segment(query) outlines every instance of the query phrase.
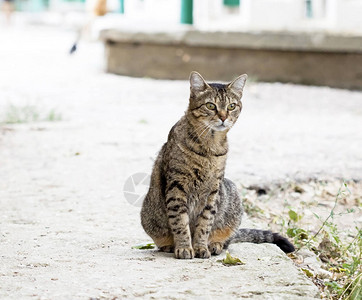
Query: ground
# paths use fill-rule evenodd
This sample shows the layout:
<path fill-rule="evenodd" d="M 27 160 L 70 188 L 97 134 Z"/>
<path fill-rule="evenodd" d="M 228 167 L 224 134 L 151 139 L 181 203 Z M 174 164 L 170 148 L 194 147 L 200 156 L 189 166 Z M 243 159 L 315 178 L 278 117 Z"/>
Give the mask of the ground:
<path fill-rule="evenodd" d="M 226 257 L 225 253 L 209 260 L 182 261 L 154 250 L 140 250 L 131 248 L 138 244 L 150 242 L 150 238 L 142 230 L 139 217 L 140 206 L 130 204 L 124 193 L 126 179 L 137 173 L 149 174 L 156 154 L 166 139 L 169 130 L 186 109 L 189 89 L 187 81 L 165 81 L 142 78 L 131 78 L 105 74 L 102 70 L 102 47 L 98 44 L 82 43 L 77 54 L 71 57 L 66 54 L 74 39 L 73 33 L 53 28 L 16 27 L 0 29 L 0 116 L 0 208 L 0 299 L 113 299 L 130 297 L 180 299 L 205 298 L 306 299 L 319 297 L 318 290 L 290 259 L 274 245 L 233 244 L 229 252 L 244 261 L 246 265 L 226 267 L 216 260 Z M 332 195 L 343 178 L 352 182 L 356 198 L 361 196 L 362 162 L 361 142 L 362 115 L 362 92 L 316 87 L 250 82 L 245 90 L 242 115 L 230 134 L 230 150 L 227 167 L 227 176 L 235 182 L 242 192 L 247 189 L 245 200 L 256 199 L 248 196 L 253 190 L 268 194 L 272 185 L 298 181 L 307 191 L 312 182 L 333 182 Z M 259 198 L 274 208 L 283 207 L 284 198 Z M 361 214 L 352 214 L 349 221 L 361 225 Z M 267 229 L 269 220 L 258 219 L 256 225 Z M 321 214 L 329 212 L 334 200 L 329 200 Z M 313 193 L 306 192 L 303 196 L 314 200 Z M 142 194 L 147 186 L 142 186 L 143 190 L 136 189 L 135 193 Z M 242 225 L 249 226 L 252 220 L 248 219 Z M 313 223 L 313 216 L 307 214 L 307 219 Z"/>

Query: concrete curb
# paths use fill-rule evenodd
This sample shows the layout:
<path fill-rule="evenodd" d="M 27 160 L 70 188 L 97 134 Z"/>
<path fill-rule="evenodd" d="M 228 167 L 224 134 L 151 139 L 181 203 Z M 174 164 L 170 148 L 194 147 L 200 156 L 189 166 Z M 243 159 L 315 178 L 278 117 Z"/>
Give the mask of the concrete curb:
<path fill-rule="evenodd" d="M 224 48 L 237 48 L 279 50 L 313 51 L 326 52 L 339 52 L 362 53 L 362 36 L 333 34 L 324 32 L 268 32 L 264 31 L 256 32 L 226 32 L 218 31 L 214 32 L 193 30 L 153 31 L 139 31 L 115 29 L 106 29 L 101 31 L 100 38 L 104 41 L 149 43 L 165 45 L 172 45 L 181 44 L 191 46 L 200 46 Z"/>

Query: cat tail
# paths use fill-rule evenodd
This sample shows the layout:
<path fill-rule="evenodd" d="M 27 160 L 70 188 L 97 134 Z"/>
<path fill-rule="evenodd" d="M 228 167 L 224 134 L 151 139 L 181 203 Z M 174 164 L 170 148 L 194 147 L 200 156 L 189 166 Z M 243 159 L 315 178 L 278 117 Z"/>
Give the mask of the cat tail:
<path fill-rule="evenodd" d="M 286 238 L 277 233 L 274 233 L 270 231 L 264 230 L 250 229 L 246 229 L 242 228 L 244 229 L 239 229 L 233 237 L 229 242 L 230 243 L 248 242 L 253 243 L 272 243 L 277 245 L 280 249 L 286 253 L 290 253 L 296 250 L 295 249 L 294 245 Z"/>

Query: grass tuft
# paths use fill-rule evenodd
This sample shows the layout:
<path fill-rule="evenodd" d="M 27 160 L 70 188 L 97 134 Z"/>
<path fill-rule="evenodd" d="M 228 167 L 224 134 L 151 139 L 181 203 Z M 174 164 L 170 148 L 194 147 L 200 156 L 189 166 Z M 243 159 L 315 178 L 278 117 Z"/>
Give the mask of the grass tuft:
<path fill-rule="evenodd" d="M 321 181 L 312 181 L 302 184 L 288 183 L 269 189 L 271 191 L 266 195 L 258 195 L 254 189 L 244 189 L 243 194 L 246 210 L 252 218 L 260 219 L 269 223 L 272 230 L 283 232 L 292 240 L 297 250 L 288 256 L 300 267 L 302 272 L 316 284 L 320 290 L 322 299 L 349 299 L 353 300 L 362 299 L 362 279 L 361 275 L 362 269 L 361 265 L 362 255 L 362 228 L 357 222 L 361 207 L 362 183 L 352 181 L 348 184 L 344 181 L 339 183 L 340 187 L 335 194 L 332 190 L 337 187 L 338 182 L 333 183 Z M 304 264 L 303 248 L 307 249 L 314 254 L 321 263 L 321 271 Z M 284 203 L 283 208 L 277 206 L 276 203 Z M 326 215 L 326 207 L 331 207 Z M 356 226 L 347 225 L 355 222 Z M 349 185 L 354 186 L 350 191 Z"/>
<path fill-rule="evenodd" d="M 18 124 L 25 123 L 42 122 L 46 121 L 51 122 L 58 121 L 62 120 L 62 115 L 54 109 L 52 109 L 46 113 L 42 113 L 40 109 L 37 106 L 33 105 L 16 106 L 11 104 L 5 108 L 4 113 L 0 117 L 0 123 L 5 124 Z"/>

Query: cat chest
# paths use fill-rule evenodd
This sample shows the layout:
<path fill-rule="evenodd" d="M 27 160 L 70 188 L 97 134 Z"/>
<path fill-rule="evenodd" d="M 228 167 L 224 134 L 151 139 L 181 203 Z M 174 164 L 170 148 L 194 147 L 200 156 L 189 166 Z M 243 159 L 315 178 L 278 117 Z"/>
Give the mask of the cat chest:
<path fill-rule="evenodd" d="M 225 165 L 225 159 L 218 157 L 214 157 L 206 159 L 189 159 L 182 162 L 178 161 L 167 169 L 165 173 L 168 174 L 168 183 L 164 186 L 170 186 L 165 190 L 172 190 L 174 193 L 178 190 L 180 194 L 185 193 L 189 201 L 187 202 L 201 202 L 213 191 L 217 190 L 221 179 L 223 178 Z M 182 187 L 175 188 L 180 185 Z"/>
<path fill-rule="evenodd" d="M 225 159 L 221 157 L 212 157 L 212 158 L 199 161 L 195 162 L 196 163 L 191 164 L 193 173 L 193 179 L 197 181 L 197 183 L 207 185 L 211 182 L 218 178 L 221 175 L 223 175 L 225 169 L 225 165 L 226 159 Z"/>
<path fill-rule="evenodd" d="M 218 189 L 220 181 L 224 175 L 224 169 L 225 163 L 220 160 L 208 164 L 206 163 L 203 165 L 194 166 L 192 170 L 192 176 L 189 176 L 187 186 L 188 184 L 188 196 L 190 200 L 198 202 L 202 206 L 204 201 L 208 197 L 210 193 Z"/>
<path fill-rule="evenodd" d="M 195 180 L 194 182 L 190 182 L 187 197 L 188 207 L 188 211 L 190 219 L 190 224 L 196 224 L 197 219 L 204 209 L 207 204 L 215 204 L 209 202 L 213 199 L 209 199 L 212 192 L 216 190 L 218 195 L 219 185 L 219 180 L 211 175 L 207 180 Z"/>

